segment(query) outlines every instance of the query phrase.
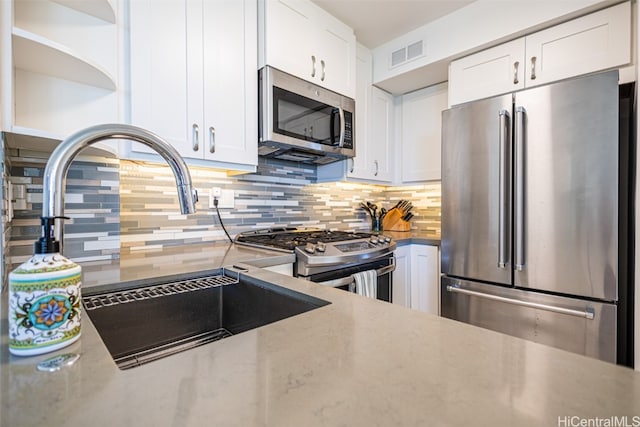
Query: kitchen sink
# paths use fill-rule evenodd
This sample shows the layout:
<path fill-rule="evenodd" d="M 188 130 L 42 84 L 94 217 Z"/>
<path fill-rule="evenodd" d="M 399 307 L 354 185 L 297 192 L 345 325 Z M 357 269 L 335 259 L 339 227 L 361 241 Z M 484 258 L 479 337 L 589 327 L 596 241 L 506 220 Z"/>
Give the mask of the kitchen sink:
<path fill-rule="evenodd" d="M 303 313 L 330 304 L 329 302 L 244 275 L 237 271 L 226 269 L 221 269 L 204 276 L 153 284 L 115 291 L 83 296 L 83 304 L 88 315 L 117 365 L 121 369 L 128 369 L 192 348 L 215 341 Z"/>

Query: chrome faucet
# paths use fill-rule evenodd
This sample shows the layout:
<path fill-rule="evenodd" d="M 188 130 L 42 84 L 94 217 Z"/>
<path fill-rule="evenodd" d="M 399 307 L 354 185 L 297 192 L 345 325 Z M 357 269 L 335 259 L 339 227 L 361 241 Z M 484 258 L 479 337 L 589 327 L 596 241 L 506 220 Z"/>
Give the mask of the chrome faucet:
<path fill-rule="evenodd" d="M 112 139 L 126 139 L 142 143 L 153 149 L 165 159 L 171 168 L 175 177 L 182 214 L 194 213 L 197 194 L 193 188 L 190 174 L 186 164 L 175 148 L 158 136 L 151 132 L 134 126 L 122 124 L 104 124 L 86 128 L 71 135 L 60 143 L 52 153 L 46 165 L 43 180 L 43 198 L 42 217 L 59 219 L 64 216 L 64 193 L 68 168 L 75 157 L 81 150 L 90 145 L 103 140 Z M 55 239 L 59 242 L 61 254 L 63 247 L 63 227 L 61 223 L 60 226 L 54 226 Z"/>

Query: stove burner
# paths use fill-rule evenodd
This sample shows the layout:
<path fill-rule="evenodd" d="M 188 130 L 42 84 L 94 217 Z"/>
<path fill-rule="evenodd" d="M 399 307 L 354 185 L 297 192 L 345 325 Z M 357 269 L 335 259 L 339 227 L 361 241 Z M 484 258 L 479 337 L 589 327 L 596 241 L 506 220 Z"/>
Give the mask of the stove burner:
<path fill-rule="evenodd" d="M 296 247 L 305 246 L 308 242 L 313 244 L 337 242 L 369 238 L 373 234 L 364 232 L 334 231 L 318 229 L 301 228 L 301 229 L 288 227 L 286 228 L 279 228 L 259 230 L 252 232 L 242 233 L 236 237 L 236 241 L 240 243 L 245 243 L 253 245 L 258 245 L 291 251 L 294 251 Z"/>

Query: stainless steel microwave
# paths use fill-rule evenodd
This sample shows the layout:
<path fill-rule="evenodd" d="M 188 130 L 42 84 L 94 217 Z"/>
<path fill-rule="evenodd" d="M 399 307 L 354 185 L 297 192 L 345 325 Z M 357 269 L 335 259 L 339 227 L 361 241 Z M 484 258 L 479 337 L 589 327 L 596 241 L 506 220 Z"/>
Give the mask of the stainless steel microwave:
<path fill-rule="evenodd" d="M 270 67 L 266 66 L 259 71 L 259 155 L 267 157 L 313 164 L 325 164 L 355 156 L 354 135 L 354 122 L 355 104 L 354 100 Z"/>

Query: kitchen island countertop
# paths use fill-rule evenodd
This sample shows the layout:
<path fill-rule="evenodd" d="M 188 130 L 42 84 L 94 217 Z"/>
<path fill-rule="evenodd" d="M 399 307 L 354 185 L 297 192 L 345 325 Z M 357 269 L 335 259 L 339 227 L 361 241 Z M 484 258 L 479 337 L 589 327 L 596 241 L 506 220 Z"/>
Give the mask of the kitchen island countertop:
<path fill-rule="evenodd" d="M 388 426 L 393 425 L 490 426 L 558 426 L 591 419 L 625 419 L 629 424 L 640 421 L 640 372 L 394 305 L 307 282 L 245 264 L 250 276 L 326 300 L 332 304 L 123 372 L 117 368 L 85 312 L 81 341 L 57 352 L 29 358 L 12 357 L 8 351 L 6 314 L 2 315 L 0 422 L 2 426 L 64 425 L 69 426 L 198 426 L 202 425 L 233 426 L 271 425 L 276 426 Z M 246 248 L 229 248 L 225 245 L 212 257 L 183 250 L 183 260 L 174 253 L 124 255 L 119 264 L 119 280 L 136 280 L 146 276 L 192 271 L 245 261 L 263 266 L 287 263 L 289 257 L 268 251 L 260 254 Z M 69 352 L 81 353 L 80 359 L 72 366 L 53 373 L 36 372 L 35 365 L 50 356 Z M 104 271 L 103 281 L 115 278 L 114 266 Z M 2 295 L 2 313 L 6 313 L 6 294 Z M 91 269 L 98 266 L 84 266 L 91 278 Z"/>

